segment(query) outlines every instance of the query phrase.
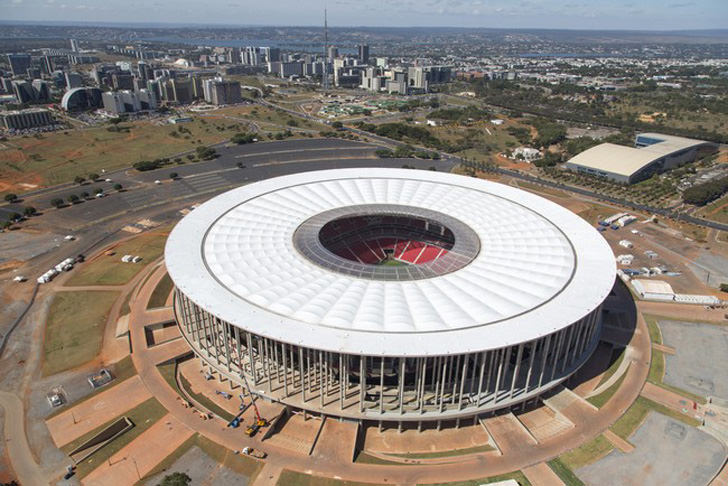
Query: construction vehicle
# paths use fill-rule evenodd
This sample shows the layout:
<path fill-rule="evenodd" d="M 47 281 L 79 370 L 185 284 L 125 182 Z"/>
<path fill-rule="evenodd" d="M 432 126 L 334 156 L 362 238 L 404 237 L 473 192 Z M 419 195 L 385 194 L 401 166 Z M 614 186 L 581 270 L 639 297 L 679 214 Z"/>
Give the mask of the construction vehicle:
<path fill-rule="evenodd" d="M 249 437 L 253 437 L 258 431 L 261 427 L 265 427 L 269 425 L 269 423 L 266 419 L 261 416 L 250 387 L 246 377 L 243 375 L 245 385 L 251 398 L 251 403 L 254 409 L 256 417 L 256 422 L 247 427 L 245 432 Z"/>
<path fill-rule="evenodd" d="M 246 447 L 241 450 L 242 454 L 248 455 L 256 458 L 263 459 L 268 456 L 265 452 L 254 449 L 250 447 Z"/>

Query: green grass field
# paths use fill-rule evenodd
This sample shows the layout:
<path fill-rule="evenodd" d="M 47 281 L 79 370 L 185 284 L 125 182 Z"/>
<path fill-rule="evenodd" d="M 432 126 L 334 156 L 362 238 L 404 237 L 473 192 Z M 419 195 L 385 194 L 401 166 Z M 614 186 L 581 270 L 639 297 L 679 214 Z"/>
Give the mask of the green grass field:
<path fill-rule="evenodd" d="M 424 459 L 435 458 L 450 457 L 476 453 L 492 451 L 494 448 L 487 444 L 465 448 L 442 451 L 430 452 L 421 452 L 397 454 L 389 454 L 389 455 L 406 458 L 415 459 Z"/>
<path fill-rule="evenodd" d="M 522 472 L 518 471 L 479 479 L 464 481 L 459 481 L 443 483 L 426 483 L 418 484 L 418 486 L 481 486 L 479 485 L 494 483 L 510 479 L 517 481 L 520 486 L 531 486 L 530 482 Z"/>
<path fill-rule="evenodd" d="M 155 398 L 151 398 L 136 407 L 121 415 L 129 418 L 134 425 L 133 428 L 118 437 L 85 460 L 77 464 L 76 474 L 78 478 L 83 478 L 140 435 L 166 414 L 166 410 Z M 120 417 L 114 417 L 106 423 L 82 436 L 61 448 L 63 452 L 68 453 L 86 441 L 118 419 Z"/>
<path fill-rule="evenodd" d="M 67 283 L 66 286 L 111 285 L 123 285 L 127 283 L 148 264 L 162 255 L 168 234 L 161 231 L 153 231 L 123 242 L 114 248 L 115 254 L 111 256 L 102 255 L 94 260 L 81 265 Z M 120 261 L 124 254 L 139 255 L 144 259 L 138 263 L 124 263 Z"/>
<path fill-rule="evenodd" d="M 584 484 L 574 473 L 571 469 L 567 466 L 558 458 L 552 460 L 547 463 L 550 468 L 556 473 L 566 486 L 584 486 Z"/>
<path fill-rule="evenodd" d="M 48 376 L 76 367 L 93 359 L 99 352 L 101 347 L 105 325 L 110 309 L 120 293 L 113 291 L 95 291 L 91 292 L 59 292 L 55 295 L 49 311 L 46 327 L 44 342 L 44 356 L 42 368 L 42 376 Z"/>
<path fill-rule="evenodd" d="M 43 134 L 39 137 L 15 137 L 4 143 L 6 148 L 0 150 L 0 181 L 11 184 L 26 183 L 46 186 L 72 181 L 75 176 L 87 177 L 90 172 L 101 173 L 102 168 L 108 171 L 128 167 L 137 161 L 168 157 L 194 149 L 201 145 L 208 145 L 224 141 L 247 127 L 247 123 L 223 118 L 209 120 L 194 115 L 192 122 L 177 126 L 145 121 L 126 122 L 119 125 L 127 128 L 120 131 L 109 131 L 106 125 L 102 126 Z M 23 192 L 23 187 L 13 188 L 18 193 Z M 180 127 L 190 132 L 179 132 Z"/>
<path fill-rule="evenodd" d="M 591 397 L 587 399 L 587 401 L 598 408 L 600 408 L 606 404 L 621 386 L 629 370 L 629 365 L 624 373 L 610 386 L 605 390 L 599 394 Z"/>
<path fill-rule="evenodd" d="M 590 441 L 562 455 L 559 459 L 562 464 L 571 470 L 575 470 L 591 463 L 602 457 L 611 451 L 613 447 L 609 441 L 601 435 L 599 435 Z"/>
<path fill-rule="evenodd" d="M 696 427 L 701 424 L 697 420 L 693 418 L 675 411 L 641 396 L 640 396 L 626 412 L 612 425 L 611 430 L 617 435 L 626 440 L 630 437 L 643 421 L 650 411 L 654 411 L 675 419 L 691 426 Z"/>
<path fill-rule="evenodd" d="M 169 275 L 166 273 L 157 285 L 151 295 L 146 309 L 150 309 L 164 307 L 168 297 L 173 289 L 173 283 Z"/>

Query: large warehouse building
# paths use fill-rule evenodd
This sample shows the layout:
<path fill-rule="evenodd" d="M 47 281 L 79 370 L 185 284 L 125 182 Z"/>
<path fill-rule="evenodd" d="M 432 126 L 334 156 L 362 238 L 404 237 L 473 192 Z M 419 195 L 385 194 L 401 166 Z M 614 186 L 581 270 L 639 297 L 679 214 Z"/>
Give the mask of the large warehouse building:
<path fill-rule="evenodd" d="M 532 399 L 564 381 L 588 359 L 600 339 L 602 303 L 613 287 L 616 269 L 613 255 L 606 241 L 590 225 L 566 209 L 533 194 L 512 187 L 473 178 L 435 172 L 395 169 L 341 169 L 295 174 L 244 186 L 213 198 L 187 215 L 172 231 L 165 250 L 166 266 L 175 285 L 175 315 L 183 335 L 199 359 L 233 382 L 249 387 L 259 397 L 312 413 L 361 421 L 404 422 L 438 421 L 471 417 Z"/>
<path fill-rule="evenodd" d="M 604 143 L 588 149 L 569 160 L 566 164 L 567 168 L 580 172 L 603 177 L 619 182 L 630 184 L 648 178 L 653 174 L 665 171 L 695 160 L 700 152 L 714 151 L 718 146 L 709 142 L 674 136 L 655 133 L 643 133 L 636 135 L 634 148 L 610 143 Z"/>

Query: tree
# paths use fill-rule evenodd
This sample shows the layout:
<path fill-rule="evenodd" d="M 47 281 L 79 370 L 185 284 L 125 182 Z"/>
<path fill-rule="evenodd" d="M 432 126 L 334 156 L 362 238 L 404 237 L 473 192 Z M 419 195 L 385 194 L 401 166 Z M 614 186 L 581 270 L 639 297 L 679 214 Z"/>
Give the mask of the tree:
<path fill-rule="evenodd" d="M 331 127 L 337 130 L 339 130 L 343 129 L 343 123 L 339 121 L 334 121 L 331 125 Z"/>
<path fill-rule="evenodd" d="M 55 198 L 50 201 L 51 205 L 57 208 L 59 208 L 63 206 L 63 200 L 59 198 Z"/>
<path fill-rule="evenodd" d="M 79 201 L 79 197 L 75 194 L 72 194 L 68 196 L 67 200 L 72 204 L 74 204 L 78 202 Z"/>
<path fill-rule="evenodd" d="M 29 217 L 35 215 L 37 212 L 36 208 L 32 207 L 33 206 L 29 206 L 24 208 L 23 213 L 26 217 Z"/>
<path fill-rule="evenodd" d="M 1 229 L 5 230 L 10 228 L 12 225 L 11 221 L 5 221 L 0 225 L 0 229 Z"/>
<path fill-rule="evenodd" d="M 172 180 L 174 180 L 178 178 L 178 173 L 174 172 L 172 172 L 169 174 L 169 178 Z"/>
<path fill-rule="evenodd" d="M 720 290 L 723 292 L 728 292 L 728 284 L 726 283 L 721 283 L 720 286 Z"/>
<path fill-rule="evenodd" d="M 84 177 L 80 176 L 76 176 L 74 179 L 74 182 L 80 185 L 82 185 L 86 180 Z"/>
<path fill-rule="evenodd" d="M 90 195 L 87 191 L 85 191 L 81 193 L 81 198 L 86 199 L 87 199 L 91 196 Z"/>
<path fill-rule="evenodd" d="M 4 195 L 4 200 L 8 202 L 15 202 L 18 198 L 19 197 L 15 194 L 11 193 Z"/>
<path fill-rule="evenodd" d="M 113 185 L 114 190 L 119 191 L 121 191 L 123 188 L 122 184 L 118 183 L 117 183 Z"/>
<path fill-rule="evenodd" d="M 103 189 L 101 188 L 95 188 L 94 191 L 95 194 L 101 194 L 103 193 Z"/>
<path fill-rule="evenodd" d="M 242 144 L 253 143 L 254 139 L 254 135 L 247 133 L 237 133 L 231 137 L 231 142 L 237 144 Z"/>
<path fill-rule="evenodd" d="M 192 480 L 186 473 L 180 472 L 175 472 L 164 476 L 163 480 L 157 486 L 189 486 Z"/>
<path fill-rule="evenodd" d="M 17 222 L 21 221 L 23 217 L 22 216 L 20 213 L 16 212 L 15 212 L 10 215 L 10 220 L 16 222 Z"/>
<path fill-rule="evenodd" d="M 99 174 L 95 173 L 90 173 L 88 176 L 89 180 L 96 182 L 99 178 L 100 177 Z"/>

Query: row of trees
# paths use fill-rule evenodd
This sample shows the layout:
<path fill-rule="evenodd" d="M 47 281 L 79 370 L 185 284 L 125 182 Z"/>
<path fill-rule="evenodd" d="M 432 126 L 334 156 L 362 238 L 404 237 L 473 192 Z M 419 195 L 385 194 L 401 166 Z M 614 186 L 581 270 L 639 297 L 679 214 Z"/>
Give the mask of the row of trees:
<path fill-rule="evenodd" d="M 61 198 L 53 198 L 50 202 L 51 206 L 56 208 L 60 208 L 64 206 L 66 201 L 71 204 L 76 204 L 83 201 L 92 199 L 92 195 L 87 191 L 85 191 L 79 194 L 71 194 L 67 196 L 65 201 Z M 118 192 L 124 191 L 123 184 L 117 183 L 112 186 Z M 103 194 L 104 190 L 101 188 L 94 188 L 94 196 L 99 194 Z"/>
<path fill-rule="evenodd" d="M 728 176 L 718 179 L 712 180 L 702 184 L 697 184 L 687 189 L 683 193 L 683 201 L 686 203 L 702 206 L 716 199 L 724 194 L 728 191 Z"/>

